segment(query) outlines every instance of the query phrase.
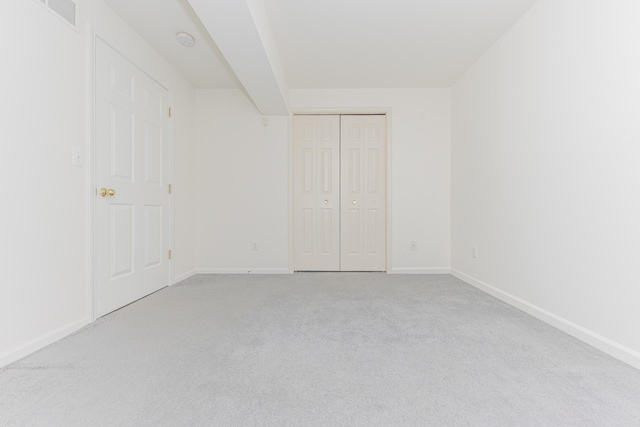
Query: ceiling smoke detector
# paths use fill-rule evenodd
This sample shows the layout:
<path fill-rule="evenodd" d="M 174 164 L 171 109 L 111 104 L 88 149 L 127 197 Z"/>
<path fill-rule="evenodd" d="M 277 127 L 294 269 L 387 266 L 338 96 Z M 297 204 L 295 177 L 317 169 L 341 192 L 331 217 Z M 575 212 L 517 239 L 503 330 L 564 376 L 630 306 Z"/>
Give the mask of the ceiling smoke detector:
<path fill-rule="evenodd" d="M 191 47 L 193 46 L 195 41 L 193 36 L 191 34 L 184 32 L 177 32 L 176 35 L 177 41 L 182 45 L 186 47 Z"/>

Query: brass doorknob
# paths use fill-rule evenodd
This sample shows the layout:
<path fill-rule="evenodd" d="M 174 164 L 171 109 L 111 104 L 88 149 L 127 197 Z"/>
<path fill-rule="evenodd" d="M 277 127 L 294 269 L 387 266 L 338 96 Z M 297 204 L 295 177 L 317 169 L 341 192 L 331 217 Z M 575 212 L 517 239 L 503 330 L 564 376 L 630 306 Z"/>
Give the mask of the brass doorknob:
<path fill-rule="evenodd" d="M 352 203 L 353 204 L 357 204 L 357 200 L 353 200 Z"/>
<path fill-rule="evenodd" d="M 109 189 L 102 187 L 99 192 L 102 197 L 113 196 L 116 194 L 115 190 L 113 189 Z"/>
<path fill-rule="evenodd" d="M 323 203 L 326 204 L 328 204 L 328 200 L 325 199 Z"/>

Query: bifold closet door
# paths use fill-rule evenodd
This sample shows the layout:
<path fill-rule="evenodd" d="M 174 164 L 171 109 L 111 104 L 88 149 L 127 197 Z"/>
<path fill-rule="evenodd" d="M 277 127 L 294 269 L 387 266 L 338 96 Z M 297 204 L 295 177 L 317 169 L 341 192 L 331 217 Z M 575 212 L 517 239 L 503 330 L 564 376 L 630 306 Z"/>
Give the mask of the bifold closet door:
<path fill-rule="evenodd" d="M 340 116 L 320 115 L 318 116 L 294 116 L 294 212 L 295 236 L 294 269 L 300 271 L 340 271 Z"/>
<path fill-rule="evenodd" d="M 341 117 L 341 252 L 340 271 L 386 271 L 386 217 L 385 213 L 386 195 L 385 160 L 386 123 L 384 115 L 350 115 Z"/>
<path fill-rule="evenodd" d="M 294 269 L 298 271 L 386 271 L 385 171 L 386 135 L 384 115 L 318 115 L 314 116 L 294 116 L 294 214 L 295 232 Z"/>

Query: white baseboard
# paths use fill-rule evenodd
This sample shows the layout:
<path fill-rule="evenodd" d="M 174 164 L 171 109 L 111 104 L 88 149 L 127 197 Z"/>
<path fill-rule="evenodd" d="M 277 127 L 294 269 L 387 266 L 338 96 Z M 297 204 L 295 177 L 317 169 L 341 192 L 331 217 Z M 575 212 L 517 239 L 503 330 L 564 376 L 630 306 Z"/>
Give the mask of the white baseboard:
<path fill-rule="evenodd" d="M 276 269 L 256 269 L 244 268 L 242 269 L 198 269 L 194 271 L 194 274 L 275 274 L 291 274 L 288 268 Z"/>
<path fill-rule="evenodd" d="M 451 274 L 463 281 L 495 297 L 508 304 L 513 306 L 566 333 L 636 368 L 640 369 L 640 353 L 568 320 L 512 295 L 484 282 L 455 269 L 451 269 Z"/>
<path fill-rule="evenodd" d="M 197 274 L 196 270 L 192 270 L 184 274 L 174 277 L 173 282 L 171 285 L 174 285 L 178 283 L 188 279 L 193 276 Z"/>
<path fill-rule="evenodd" d="M 451 274 L 451 269 L 447 267 L 440 268 L 395 268 L 386 272 L 389 274 L 421 274 L 428 275 L 447 274 Z"/>
<path fill-rule="evenodd" d="M 187 275 L 183 275 L 173 281 L 176 283 L 197 274 L 293 274 L 296 272 L 289 269 L 250 269 L 197 269 L 191 272 Z M 447 267 L 441 268 L 406 268 L 392 269 L 386 272 L 389 274 L 424 274 L 428 275 L 443 274 L 451 274 L 451 269 Z"/>
<path fill-rule="evenodd" d="M 19 360 L 67 336 L 73 333 L 91 323 L 90 319 L 87 318 L 82 320 L 66 325 L 27 342 L 2 353 L 0 353 L 0 368 Z"/>

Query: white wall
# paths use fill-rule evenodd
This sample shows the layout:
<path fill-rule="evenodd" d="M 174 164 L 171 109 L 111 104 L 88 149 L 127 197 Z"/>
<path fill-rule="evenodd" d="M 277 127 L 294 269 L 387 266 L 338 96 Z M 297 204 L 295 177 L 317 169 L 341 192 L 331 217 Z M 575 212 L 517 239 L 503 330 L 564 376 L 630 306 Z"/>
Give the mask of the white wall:
<path fill-rule="evenodd" d="M 0 158 L 0 180 L 3 186 L 0 232 L 0 275 L 0 364 L 10 351 L 36 337 L 85 321 L 88 317 L 85 269 L 86 225 L 86 169 L 71 167 L 71 146 L 85 146 L 86 132 L 82 118 L 86 117 L 85 96 L 84 37 L 56 19 L 34 1 L 10 1 L 0 5 L 0 40 L 3 62 L 0 73 L 2 83 L 2 154 Z M 15 34 L 24 34 L 17 43 Z"/>
<path fill-rule="evenodd" d="M 453 88 L 452 181 L 452 252 L 454 273 L 461 277 L 640 368 L 640 289 L 637 269 L 640 256 L 640 100 L 639 2 L 620 0 L 540 0 L 490 51 L 467 72 Z M 478 259 L 471 258 L 471 246 L 478 246 Z"/>
<path fill-rule="evenodd" d="M 173 101 L 172 112 L 174 132 L 173 137 L 174 148 L 173 153 L 173 206 L 174 210 L 173 227 L 174 234 L 173 255 L 173 279 L 175 283 L 192 275 L 196 268 L 196 172 L 194 167 L 196 156 L 196 93 L 189 83 L 177 76 L 169 81 L 173 81 Z"/>
<path fill-rule="evenodd" d="M 290 108 L 294 111 L 316 110 L 325 109 L 329 111 L 360 111 L 370 112 L 377 108 L 382 111 L 389 110 L 391 115 L 391 184 L 390 193 L 392 201 L 391 220 L 392 256 L 389 273 L 448 273 L 450 265 L 450 89 L 346 89 L 324 90 L 290 90 Z M 411 253 L 409 243 L 414 240 L 418 242 L 418 250 Z"/>
<path fill-rule="evenodd" d="M 202 89 L 197 91 L 197 159 L 196 163 L 197 185 L 197 270 L 202 273 L 223 273 L 227 272 L 246 273 L 288 273 L 288 116 L 268 116 L 268 126 L 262 126 L 262 117 L 249 99 L 240 90 L 210 90 Z M 258 250 L 254 252 L 252 244 L 257 241 Z"/>
<path fill-rule="evenodd" d="M 116 15 L 99 0 L 80 1 L 80 28 L 77 32 L 35 1 L 4 1 L 0 6 L 0 31 L 3 60 L 0 76 L 3 83 L 2 116 L 2 154 L 0 158 L 0 180 L 3 184 L 2 209 L 0 213 L 0 272 L 0 366 L 17 359 L 77 329 L 91 320 L 88 263 L 90 251 L 88 224 L 90 196 L 90 141 L 89 22 L 93 24 L 96 32 L 157 79 L 174 90 L 176 118 L 174 122 L 176 161 L 175 180 L 176 226 L 176 275 L 184 274 L 194 268 L 192 247 L 195 231 L 193 223 L 194 175 L 189 173 L 188 164 L 192 155 L 195 99 L 195 90 Z M 87 156 L 84 169 L 71 166 L 71 151 L 73 146 L 83 147 Z"/>

